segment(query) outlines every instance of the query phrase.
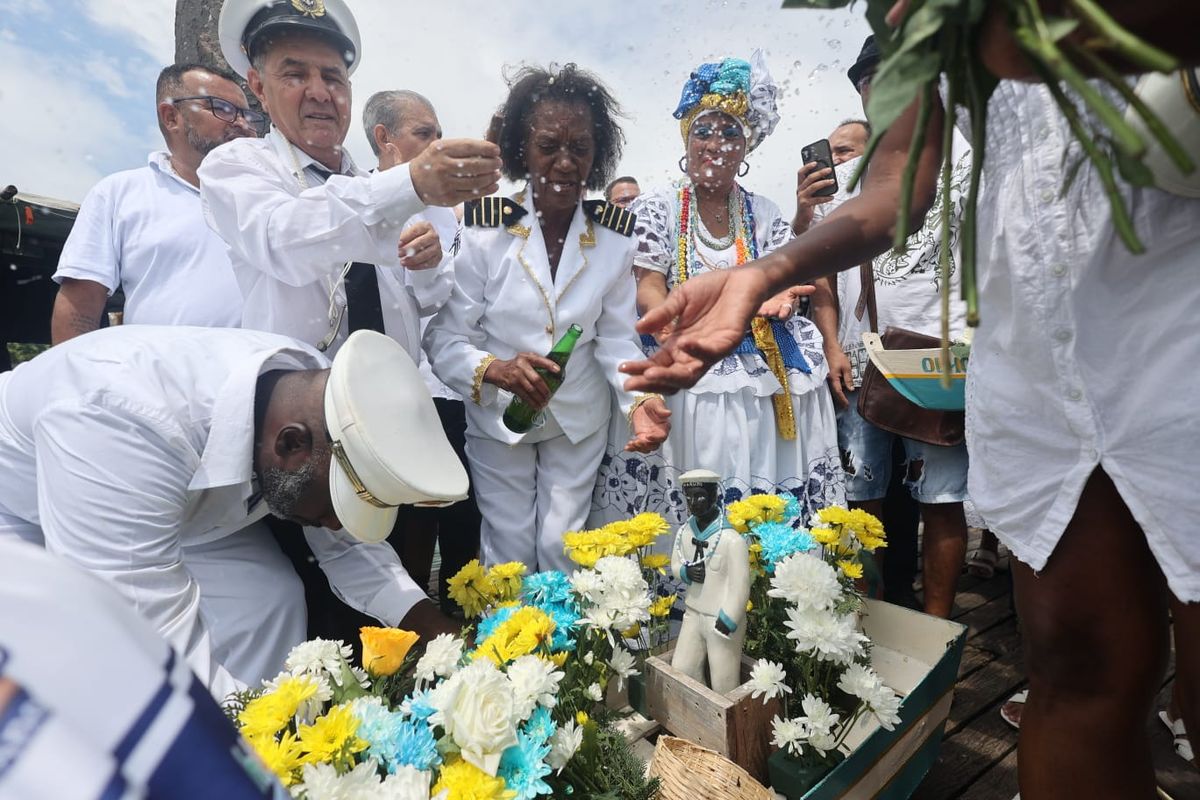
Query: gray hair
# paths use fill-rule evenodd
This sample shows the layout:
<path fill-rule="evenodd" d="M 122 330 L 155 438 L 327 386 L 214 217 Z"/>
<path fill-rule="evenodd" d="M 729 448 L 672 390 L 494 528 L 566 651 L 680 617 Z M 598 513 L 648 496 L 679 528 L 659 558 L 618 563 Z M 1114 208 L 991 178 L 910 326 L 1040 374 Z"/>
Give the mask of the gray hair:
<path fill-rule="evenodd" d="M 382 125 L 391 133 L 396 133 L 403 121 L 404 111 L 410 104 L 419 104 L 435 114 L 433 104 L 423 95 L 411 90 L 387 90 L 374 93 L 368 100 L 363 112 L 363 124 L 367 139 L 375 155 L 380 155 L 380 149 L 374 138 L 373 131 L 376 125 Z"/>

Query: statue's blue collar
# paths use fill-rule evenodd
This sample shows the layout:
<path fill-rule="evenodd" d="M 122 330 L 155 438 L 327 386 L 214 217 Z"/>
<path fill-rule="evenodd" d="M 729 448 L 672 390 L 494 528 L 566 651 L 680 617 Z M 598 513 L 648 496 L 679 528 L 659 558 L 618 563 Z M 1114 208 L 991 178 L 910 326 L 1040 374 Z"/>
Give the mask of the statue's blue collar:
<path fill-rule="evenodd" d="M 723 515 L 720 514 L 706 527 L 702 530 L 699 529 L 695 517 L 689 517 L 688 523 L 693 533 L 693 538 L 703 541 L 707 541 L 725 527 Z"/>

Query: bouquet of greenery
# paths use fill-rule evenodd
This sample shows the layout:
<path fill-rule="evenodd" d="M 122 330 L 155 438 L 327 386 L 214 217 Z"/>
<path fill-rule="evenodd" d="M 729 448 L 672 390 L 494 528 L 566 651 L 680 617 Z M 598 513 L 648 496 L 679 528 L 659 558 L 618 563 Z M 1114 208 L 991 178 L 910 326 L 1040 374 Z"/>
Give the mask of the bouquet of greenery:
<path fill-rule="evenodd" d="M 887 545 L 881 522 L 867 512 L 830 506 L 816 513 L 811 530 L 795 527 L 800 514 L 795 499 L 768 495 L 756 495 L 728 506 L 727 521 L 751 540 L 752 582 L 746 652 L 757 660 L 751 672 L 752 697 L 782 698 L 784 713 L 773 720 L 773 742 L 806 764 L 831 766 L 846 735 L 861 717 L 869 713 L 890 730 L 898 721 L 899 698 L 869 666 L 868 640 L 859 630 L 858 615 L 863 603 L 856 583 L 864 577 L 862 554 Z"/>
<path fill-rule="evenodd" d="M 1105 188 L 1118 234 L 1133 253 L 1144 251 L 1114 177 L 1117 171 L 1133 186 L 1153 185 L 1153 175 L 1141 160 L 1148 144 L 1086 74 L 1090 73 L 1126 100 L 1183 174 L 1190 173 L 1196 165 L 1159 118 L 1135 93 L 1105 56 L 1114 57 L 1144 72 L 1178 70 L 1179 60 L 1126 31 L 1094 0 L 912 0 L 895 30 L 884 19 L 896 0 L 866 0 L 866 14 L 884 56 L 873 80 L 867 110 L 874 132 L 863 161 L 865 167 L 884 132 L 916 100 L 919 104 L 919 116 L 903 179 L 902 205 L 898 213 L 895 248 L 903 249 L 917 165 L 941 77 L 945 75 L 945 119 L 942 135 L 942 234 L 943 340 L 948 341 L 949 235 L 951 144 L 959 105 L 969 113 L 973 162 L 970 186 L 962 224 L 962 289 L 969 325 L 979 322 L 975 273 L 977 196 L 985 151 L 987 103 L 998 82 L 981 63 L 977 46 L 987 15 L 1001 6 L 1018 47 L 1038 76 L 1044 80 Z M 785 0 L 785 6 L 826 9 L 850 6 L 855 0 Z M 1072 177 L 1083 161 L 1071 166 Z"/>

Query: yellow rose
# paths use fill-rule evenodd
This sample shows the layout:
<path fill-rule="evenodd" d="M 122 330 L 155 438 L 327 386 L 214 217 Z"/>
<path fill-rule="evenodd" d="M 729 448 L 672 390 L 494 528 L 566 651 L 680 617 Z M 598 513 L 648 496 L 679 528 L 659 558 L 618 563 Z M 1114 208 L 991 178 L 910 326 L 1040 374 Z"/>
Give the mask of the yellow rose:
<path fill-rule="evenodd" d="M 373 675 L 379 677 L 392 675 L 400 668 L 407 654 L 420 637 L 416 633 L 396 628 L 370 627 L 361 627 L 360 634 L 363 650 L 362 660 L 364 669 Z"/>

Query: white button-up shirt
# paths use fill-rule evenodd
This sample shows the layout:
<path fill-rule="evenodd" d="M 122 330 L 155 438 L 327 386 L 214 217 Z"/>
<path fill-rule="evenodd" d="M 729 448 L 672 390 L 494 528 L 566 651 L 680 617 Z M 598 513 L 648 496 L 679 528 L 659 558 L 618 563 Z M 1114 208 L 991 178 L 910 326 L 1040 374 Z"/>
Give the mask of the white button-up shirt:
<path fill-rule="evenodd" d="M 326 338 L 335 325 L 339 331 L 325 352 L 332 356 L 348 334 L 342 276 L 347 262 L 361 262 L 399 270 L 398 243 L 405 221 L 425 208 L 413 187 L 407 164 L 375 173 L 363 173 L 344 152 L 342 170 L 323 182 L 312 158 L 274 129 L 263 139 L 240 139 L 224 144 L 207 155 L 199 170 L 201 196 L 207 221 L 228 245 L 230 259 L 244 300 L 242 327 L 281 333 L 314 345 Z M 409 280 L 413 291 L 397 295 L 402 308 L 398 317 L 393 313 L 387 334 L 400 343 L 415 361 L 419 358 L 421 306 L 426 305 L 425 290 L 437 296 L 439 282 L 448 279 L 442 270 L 415 270 Z"/>
<path fill-rule="evenodd" d="M 129 324 L 159 324 L 237 327 L 242 321 L 242 300 L 223 241 L 206 225 L 201 210 L 199 190 L 178 176 L 171 165 L 168 152 L 151 152 L 148 166 L 107 176 L 88 191 L 62 251 L 54 280 L 61 283 L 64 278 L 93 281 L 106 287 L 110 295 L 120 286 L 125 294 L 124 323 Z"/>
<path fill-rule="evenodd" d="M 185 548 L 232 535 L 268 513 L 253 484 L 254 399 L 258 375 L 271 369 L 322 369 L 330 363 L 313 349 L 279 335 L 243 330 L 123 325 L 70 340 L 0 376 L 0 537 L 44 538 L 46 548 L 106 579 L 184 655 L 193 669 L 219 698 L 239 685 L 213 657 L 211 639 L 200 610 L 200 589 L 187 567 Z M 394 625 L 425 595 L 407 575 L 389 544 L 362 544 L 343 533 L 306 528 L 309 543 L 335 589 L 349 604 Z"/>
<path fill-rule="evenodd" d="M 1131 255 L 1114 231 L 1109 204 L 1095 170 L 1086 164 L 1062 197 L 1067 170 L 1084 156 L 1046 87 L 1003 81 L 990 100 L 984 191 L 979 207 L 980 325 L 972 347 L 967 390 L 967 433 L 971 457 L 970 494 L 983 517 L 1020 559 L 1036 569 L 1043 568 L 1076 508 L 1085 482 L 1098 465 L 1104 469 L 1137 520 L 1174 593 L 1183 601 L 1200 601 L 1200 500 L 1193 467 L 1200 444 L 1200 370 L 1200 202 L 1152 189 L 1121 188 L 1147 254 Z"/>

